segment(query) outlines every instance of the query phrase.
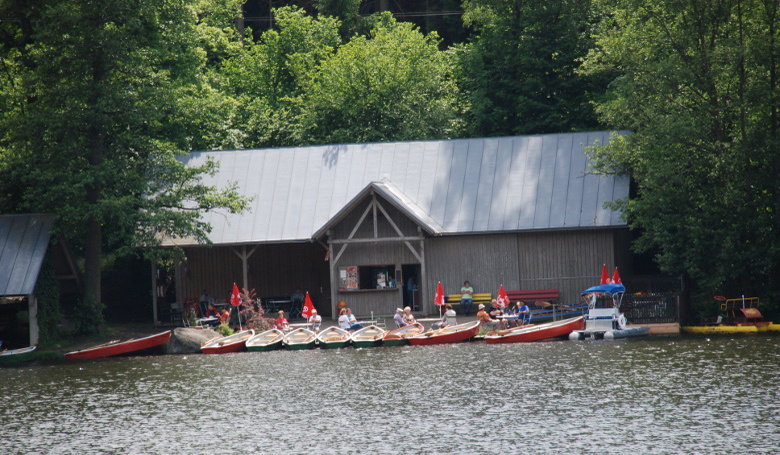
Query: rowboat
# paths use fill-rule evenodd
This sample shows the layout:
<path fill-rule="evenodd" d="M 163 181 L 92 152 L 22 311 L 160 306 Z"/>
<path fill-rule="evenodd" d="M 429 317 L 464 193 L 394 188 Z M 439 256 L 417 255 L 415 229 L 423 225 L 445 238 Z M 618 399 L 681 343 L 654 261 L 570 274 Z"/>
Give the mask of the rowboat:
<path fill-rule="evenodd" d="M 445 328 L 420 334 L 409 338 L 410 345 L 429 345 L 451 343 L 470 340 L 476 336 L 479 330 L 480 325 L 480 321 L 476 320 L 467 323 L 446 327 Z"/>
<path fill-rule="evenodd" d="M 352 334 L 352 342 L 355 347 L 373 347 L 378 345 L 381 343 L 386 331 L 383 329 L 374 325 L 370 325 L 357 331 Z"/>
<path fill-rule="evenodd" d="M 506 330 L 488 333 L 485 338 L 486 343 L 491 344 L 528 342 L 568 336 L 573 330 L 582 330 L 584 327 L 584 316 L 580 316 L 537 325 L 523 326 Z"/>
<path fill-rule="evenodd" d="M 28 347 L 10 350 L 5 350 L 0 353 L 0 365 L 12 365 L 29 361 L 33 359 L 36 346 L 30 346 Z"/>
<path fill-rule="evenodd" d="M 274 328 L 254 335 L 246 341 L 246 347 L 248 351 L 256 352 L 261 351 L 268 351 L 281 348 L 284 335 L 282 331 Z"/>
<path fill-rule="evenodd" d="M 314 347 L 317 340 L 317 336 L 316 333 L 308 329 L 302 328 L 297 328 L 286 334 L 283 340 L 283 346 L 288 349 L 296 350 L 303 349 L 309 349 Z"/>
<path fill-rule="evenodd" d="M 386 332 L 383 337 L 382 342 L 383 346 L 400 346 L 409 344 L 408 338 L 424 332 L 424 326 L 420 323 L 416 323 L 405 326 Z"/>
<path fill-rule="evenodd" d="M 201 351 L 204 354 L 220 354 L 240 351 L 245 348 L 246 343 L 256 332 L 251 329 L 242 331 L 241 331 L 229 336 L 213 339 L 202 344 Z"/>
<path fill-rule="evenodd" d="M 350 341 L 351 337 L 351 333 L 339 327 L 333 326 L 322 330 L 316 337 L 320 347 L 328 349 L 329 348 L 341 348 L 346 346 Z"/>
<path fill-rule="evenodd" d="M 92 359 L 122 355 L 138 355 L 155 350 L 160 350 L 168 344 L 172 334 L 171 330 L 142 338 L 128 340 L 121 342 L 117 340 L 107 343 L 82 350 L 70 352 L 65 354 L 66 360 L 87 359 Z"/>

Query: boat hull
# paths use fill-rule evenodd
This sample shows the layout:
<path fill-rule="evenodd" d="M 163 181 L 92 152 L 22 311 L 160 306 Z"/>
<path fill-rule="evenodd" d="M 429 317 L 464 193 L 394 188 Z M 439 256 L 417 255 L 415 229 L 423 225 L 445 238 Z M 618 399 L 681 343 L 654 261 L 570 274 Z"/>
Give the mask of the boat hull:
<path fill-rule="evenodd" d="M 246 345 L 247 350 L 251 352 L 261 352 L 279 349 L 282 347 L 282 341 L 284 336 L 283 332 L 277 329 L 272 329 L 253 336 L 247 340 Z"/>
<path fill-rule="evenodd" d="M 201 347 L 201 352 L 204 354 L 223 354 L 227 353 L 238 352 L 244 349 L 246 344 L 246 341 L 254 335 L 254 330 L 247 330 L 229 336 L 216 339 L 208 342 Z"/>
<path fill-rule="evenodd" d="M 82 350 L 70 352 L 65 354 L 66 360 L 89 359 L 93 359 L 114 356 L 133 354 L 140 354 L 147 351 L 165 346 L 169 341 L 173 331 L 168 331 L 138 339 L 98 346 Z"/>
<path fill-rule="evenodd" d="M 617 329 L 601 331 L 599 330 L 578 330 L 572 331 L 569 335 L 569 339 L 573 341 L 588 339 L 603 339 L 607 340 L 632 337 L 637 336 L 642 336 L 648 334 L 650 329 L 646 327 L 631 327 L 624 329 Z"/>
<path fill-rule="evenodd" d="M 385 346 L 400 346 L 409 345 L 409 338 L 424 332 L 424 326 L 420 323 L 416 323 L 411 325 L 402 327 L 386 332 L 382 339 L 382 344 Z"/>
<path fill-rule="evenodd" d="M 33 360 L 35 354 L 36 346 L 31 346 L 12 350 L 7 350 L 0 353 L 0 365 L 13 365 L 26 362 Z"/>
<path fill-rule="evenodd" d="M 528 327 L 523 327 L 504 331 L 500 331 L 494 335 L 488 335 L 484 337 L 487 344 L 496 344 L 526 342 L 531 342 L 568 336 L 573 330 L 582 330 L 584 327 L 584 316 L 572 318 Z"/>
<path fill-rule="evenodd" d="M 283 342 L 283 348 L 291 350 L 301 350 L 314 348 L 316 346 L 317 336 L 313 331 L 306 329 L 300 328 L 292 331 L 285 335 Z"/>
<path fill-rule="evenodd" d="M 350 333 L 343 329 L 336 327 L 331 327 L 324 330 L 317 335 L 317 342 L 322 349 L 336 349 L 345 347 L 349 344 L 351 337 Z"/>
<path fill-rule="evenodd" d="M 432 332 L 426 333 L 409 338 L 410 345 L 432 345 L 453 343 L 471 340 L 476 336 L 479 330 L 480 321 L 473 321 L 468 323 L 456 325 Z"/>
<path fill-rule="evenodd" d="M 353 333 L 352 338 L 352 343 L 354 347 L 359 348 L 375 347 L 381 344 L 386 331 L 373 325 L 371 325 Z"/>

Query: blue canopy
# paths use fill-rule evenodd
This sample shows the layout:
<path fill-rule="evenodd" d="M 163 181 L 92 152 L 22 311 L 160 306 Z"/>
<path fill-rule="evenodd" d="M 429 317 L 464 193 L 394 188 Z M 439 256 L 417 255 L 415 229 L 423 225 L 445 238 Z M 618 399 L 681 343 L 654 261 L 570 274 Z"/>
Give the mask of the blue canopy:
<path fill-rule="evenodd" d="M 618 293 L 625 292 L 625 286 L 621 284 L 604 284 L 602 285 L 594 286 L 583 291 L 580 295 L 584 295 L 590 293 L 598 293 L 598 292 L 614 294 Z"/>

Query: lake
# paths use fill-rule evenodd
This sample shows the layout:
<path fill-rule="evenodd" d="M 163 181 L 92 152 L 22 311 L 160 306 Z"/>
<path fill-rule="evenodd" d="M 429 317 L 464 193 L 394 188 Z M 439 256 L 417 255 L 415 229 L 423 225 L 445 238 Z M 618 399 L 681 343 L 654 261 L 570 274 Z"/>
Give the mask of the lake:
<path fill-rule="evenodd" d="M 237 453 L 334 454 L 396 453 L 456 454 L 529 453 L 625 453 L 648 454 L 689 453 L 777 453 L 780 449 L 780 337 L 773 335 L 739 337 L 649 337 L 612 341 L 561 341 L 491 346 L 481 342 L 434 346 L 243 353 L 208 356 L 203 355 L 135 357 L 0 369 L 4 403 L 0 413 L 0 454 L 233 454 Z"/>

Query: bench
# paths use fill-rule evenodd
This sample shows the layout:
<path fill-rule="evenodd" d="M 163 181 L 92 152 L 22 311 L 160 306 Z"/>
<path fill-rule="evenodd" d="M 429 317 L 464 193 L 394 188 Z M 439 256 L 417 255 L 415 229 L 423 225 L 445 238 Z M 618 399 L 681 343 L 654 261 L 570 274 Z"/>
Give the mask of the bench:
<path fill-rule="evenodd" d="M 560 296 L 559 289 L 540 289 L 538 290 L 524 290 L 508 291 L 507 294 L 508 298 L 513 302 L 520 300 L 527 302 L 543 301 L 554 302 L 558 300 Z"/>
<path fill-rule="evenodd" d="M 489 306 L 493 297 L 491 293 L 474 293 L 472 296 L 473 305 L 471 311 L 474 315 L 478 310 L 478 304 L 485 304 L 486 307 Z M 462 308 L 460 310 L 460 305 L 462 294 L 458 293 L 459 294 L 448 294 L 445 298 L 445 303 L 450 304 L 457 313 L 463 314 Z"/>

